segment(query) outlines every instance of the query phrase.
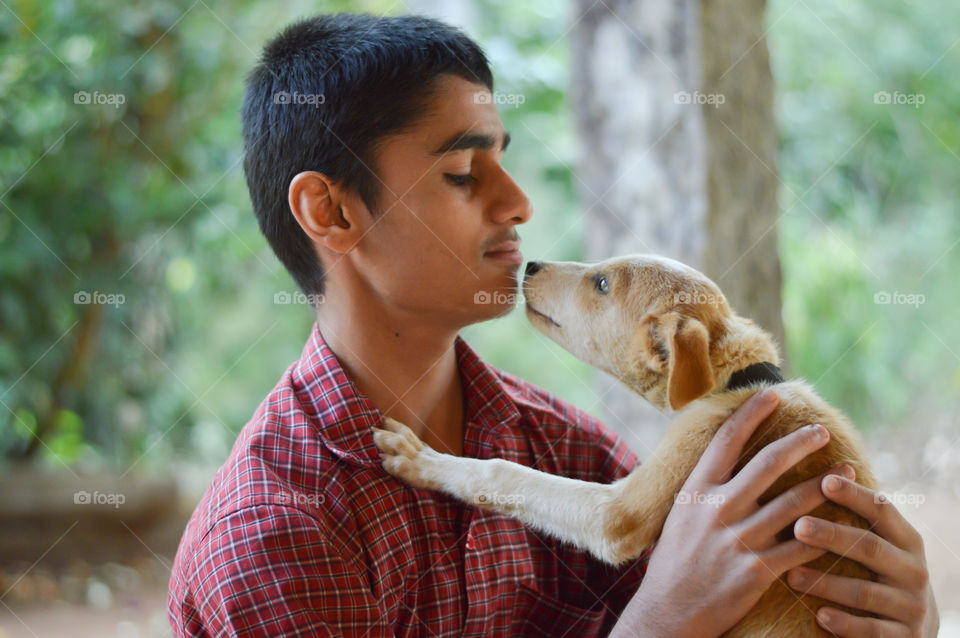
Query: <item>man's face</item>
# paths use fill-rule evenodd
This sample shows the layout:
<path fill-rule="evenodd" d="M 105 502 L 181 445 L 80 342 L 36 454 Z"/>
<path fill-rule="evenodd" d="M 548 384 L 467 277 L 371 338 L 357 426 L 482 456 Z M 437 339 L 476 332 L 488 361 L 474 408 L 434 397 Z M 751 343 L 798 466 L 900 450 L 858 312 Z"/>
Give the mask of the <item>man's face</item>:
<path fill-rule="evenodd" d="M 533 213 L 529 200 L 500 164 L 508 138 L 487 88 L 447 74 L 438 80 L 427 113 L 407 132 L 386 138 L 377 150 L 374 168 L 380 179 L 380 199 L 370 227 L 360 241 L 354 263 L 371 288 L 370 292 L 392 307 L 415 313 L 430 313 L 430 317 L 457 327 L 504 314 L 515 306 L 518 272 L 523 259 L 515 242 L 520 240 L 515 226 L 526 222 Z"/>

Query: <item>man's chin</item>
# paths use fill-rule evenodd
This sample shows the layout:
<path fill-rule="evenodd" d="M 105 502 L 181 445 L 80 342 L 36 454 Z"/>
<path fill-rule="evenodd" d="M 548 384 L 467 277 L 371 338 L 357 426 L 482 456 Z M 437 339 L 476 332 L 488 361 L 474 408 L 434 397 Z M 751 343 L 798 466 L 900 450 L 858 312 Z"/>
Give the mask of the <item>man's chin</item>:
<path fill-rule="evenodd" d="M 472 319 L 469 323 L 478 323 L 502 317 L 508 314 L 518 306 L 514 299 L 513 301 L 492 301 L 484 303 L 477 303 L 472 306 L 470 314 Z"/>
<path fill-rule="evenodd" d="M 496 305 L 492 309 L 493 313 L 491 318 L 496 318 L 504 316 L 508 314 L 514 310 L 517 306 L 516 301 L 511 303 L 507 303 Z"/>
<path fill-rule="evenodd" d="M 471 314 L 477 317 L 476 321 L 482 321 L 503 316 L 510 313 L 521 300 L 521 293 L 518 288 L 516 280 L 511 277 L 498 277 L 488 282 L 473 294 L 473 306 Z"/>
<path fill-rule="evenodd" d="M 492 303 L 483 308 L 482 312 L 480 313 L 483 319 L 482 320 L 492 319 L 502 317 L 513 311 L 517 306 L 516 302 L 506 302 L 502 303 Z"/>

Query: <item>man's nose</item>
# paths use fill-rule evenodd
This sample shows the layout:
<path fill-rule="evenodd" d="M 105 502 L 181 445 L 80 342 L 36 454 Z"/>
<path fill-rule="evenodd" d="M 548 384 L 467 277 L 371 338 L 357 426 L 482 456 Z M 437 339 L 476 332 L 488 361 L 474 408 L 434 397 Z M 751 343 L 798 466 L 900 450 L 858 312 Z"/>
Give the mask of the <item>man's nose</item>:
<path fill-rule="evenodd" d="M 525 279 L 535 274 L 541 270 L 542 266 L 541 262 L 537 261 L 529 261 L 526 266 L 525 271 Z"/>
<path fill-rule="evenodd" d="M 506 171 L 500 168 L 501 179 L 496 180 L 495 199 L 490 204 L 490 213 L 494 222 L 500 224 L 523 224 L 531 219 L 533 212 L 532 202 Z"/>

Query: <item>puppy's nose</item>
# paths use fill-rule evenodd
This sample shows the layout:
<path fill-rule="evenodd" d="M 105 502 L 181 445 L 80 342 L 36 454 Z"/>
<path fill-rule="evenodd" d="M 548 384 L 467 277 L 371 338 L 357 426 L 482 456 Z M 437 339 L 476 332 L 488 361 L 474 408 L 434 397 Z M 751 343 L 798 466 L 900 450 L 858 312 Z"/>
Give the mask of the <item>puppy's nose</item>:
<path fill-rule="evenodd" d="M 542 266 L 541 262 L 535 261 L 529 261 L 526 266 L 525 271 L 525 278 L 533 275 L 541 270 Z"/>

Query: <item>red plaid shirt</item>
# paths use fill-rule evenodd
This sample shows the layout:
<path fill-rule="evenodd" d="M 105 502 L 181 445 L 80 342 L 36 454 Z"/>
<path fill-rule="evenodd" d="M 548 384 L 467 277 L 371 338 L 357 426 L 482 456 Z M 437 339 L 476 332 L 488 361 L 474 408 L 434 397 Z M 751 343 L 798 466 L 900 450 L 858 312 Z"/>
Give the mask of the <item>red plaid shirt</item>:
<path fill-rule="evenodd" d="M 506 517 L 465 505 L 441 493 L 408 487 L 383 471 L 370 429 L 382 422 L 381 414 L 351 381 L 315 326 L 300 360 L 290 366 L 241 432 L 226 463 L 219 469 L 185 529 L 172 571 L 167 610 L 175 636 L 497 636 L 504 635 L 574 637 L 606 635 L 643 577 L 650 551 L 629 566 L 614 570 L 567 544 L 545 537 Z M 610 482 L 628 473 L 638 462 L 626 445 L 594 418 L 526 382 L 486 365 L 459 336 L 455 345 L 465 398 L 464 457 L 506 459 L 550 473 L 596 482 Z"/>

